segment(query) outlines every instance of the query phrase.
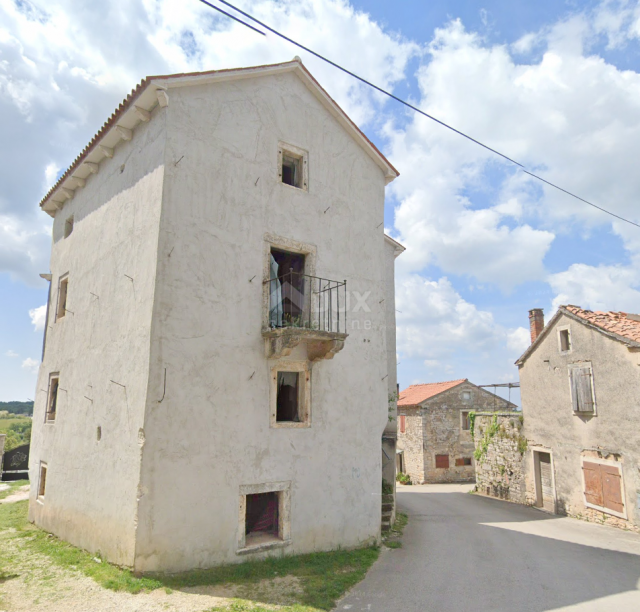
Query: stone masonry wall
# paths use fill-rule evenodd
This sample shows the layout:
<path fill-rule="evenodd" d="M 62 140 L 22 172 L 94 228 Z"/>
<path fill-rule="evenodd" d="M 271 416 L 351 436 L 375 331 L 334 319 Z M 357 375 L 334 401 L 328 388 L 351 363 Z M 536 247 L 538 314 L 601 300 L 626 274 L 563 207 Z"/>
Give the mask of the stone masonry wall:
<path fill-rule="evenodd" d="M 503 412 L 499 413 L 476 413 L 473 428 L 475 451 L 476 491 L 482 494 L 496 497 L 519 503 L 526 503 L 526 487 L 524 473 L 524 455 L 527 443 L 522 433 L 522 415 L 517 412 Z"/>
<path fill-rule="evenodd" d="M 423 447 L 424 443 L 423 420 L 420 410 L 416 408 L 398 408 L 398 415 L 405 415 L 405 433 L 400 432 L 400 427 L 398 427 L 398 433 L 397 448 L 403 450 L 404 471 L 411 477 L 412 483 L 422 483 L 424 480 L 424 454 Z"/>

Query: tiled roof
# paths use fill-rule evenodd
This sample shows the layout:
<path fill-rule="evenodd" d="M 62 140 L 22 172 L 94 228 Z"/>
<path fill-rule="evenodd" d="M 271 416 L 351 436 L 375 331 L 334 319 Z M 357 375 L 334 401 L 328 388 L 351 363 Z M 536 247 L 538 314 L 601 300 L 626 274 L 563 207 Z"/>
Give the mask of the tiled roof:
<path fill-rule="evenodd" d="M 460 379 L 452 381 L 412 385 L 400 392 L 397 406 L 412 406 L 420 404 L 426 400 L 452 388 L 462 383 L 467 381 L 467 379 Z"/>
<path fill-rule="evenodd" d="M 569 312 L 583 319 L 589 323 L 606 331 L 636 342 L 640 342 L 640 315 L 631 314 L 623 312 L 607 312 L 586 310 L 574 305 L 568 305 L 563 307 Z"/>

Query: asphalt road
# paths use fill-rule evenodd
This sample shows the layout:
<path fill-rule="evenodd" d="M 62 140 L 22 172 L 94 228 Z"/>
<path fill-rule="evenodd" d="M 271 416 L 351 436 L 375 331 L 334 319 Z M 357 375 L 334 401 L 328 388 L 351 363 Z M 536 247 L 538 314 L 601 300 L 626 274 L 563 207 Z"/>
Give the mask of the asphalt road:
<path fill-rule="evenodd" d="M 564 610 L 574 612 L 640 612 L 640 535 L 565 517 L 556 517 L 535 509 L 467 493 L 470 487 L 458 485 L 426 485 L 402 488 L 398 495 L 398 508 L 409 515 L 401 549 L 385 549 L 365 579 L 340 601 L 336 610 L 379 612 L 535 612 Z"/>

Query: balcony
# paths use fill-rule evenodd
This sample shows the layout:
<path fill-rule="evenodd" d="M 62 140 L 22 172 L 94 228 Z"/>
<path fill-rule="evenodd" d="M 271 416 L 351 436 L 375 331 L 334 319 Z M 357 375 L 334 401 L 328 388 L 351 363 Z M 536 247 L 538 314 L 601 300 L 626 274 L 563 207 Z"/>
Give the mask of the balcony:
<path fill-rule="evenodd" d="M 302 342 L 306 344 L 308 360 L 313 362 L 323 359 L 330 359 L 343 348 L 347 336 L 346 305 L 346 281 L 336 281 L 291 271 L 283 275 L 265 280 L 268 296 L 268 324 L 262 333 L 265 340 L 265 353 L 268 358 L 277 358 L 288 356 L 294 348 Z"/>

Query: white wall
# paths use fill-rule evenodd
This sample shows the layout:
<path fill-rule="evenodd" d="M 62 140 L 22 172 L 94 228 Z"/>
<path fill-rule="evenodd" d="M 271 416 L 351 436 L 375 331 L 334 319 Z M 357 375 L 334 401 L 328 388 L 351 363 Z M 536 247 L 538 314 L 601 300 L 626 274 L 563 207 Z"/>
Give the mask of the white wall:
<path fill-rule="evenodd" d="M 388 400 L 386 319 L 383 232 L 384 178 L 381 170 L 325 110 L 294 74 L 170 90 L 165 181 L 158 258 L 158 279 L 152 331 L 151 365 L 135 566 L 139 570 L 177 570 L 247 559 L 237 555 L 239 486 L 291 480 L 291 544 L 285 554 L 354 546 L 378 539 L 380 530 L 380 441 L 387 419 Z M 269 364 L 261 335 L 264 232 L 317 245 L 317 275 L 337 280 L 347 279 L 349 291 L 371 292 L 367 304 L 371 312 L 350 313 L 349 334 L 343 350 L 332 359 L 312 366 L 312 426 L 306 429 L 270 429 L 269 424 Z M 309 194 L 279 183 L 276 164 L 279 139 L 309 151 Z M 155 399 L 162 391 L 166 367 L 166 396 L 161 404 Z M 352 329 L 350 322 L 357 318 L 361 329 Z M 300 346 L 290 358 L 300 357 Z"/>
<path fill-rule="evenodd" d="M 116 564 L 133 564 L 136 501 L 141 449 L 139 431 L 143 425 L 147 389 L 151 315 L 155 281 L 157 241 L 164 169 L 164 116 L 158 108 L 152 121 L 136 128 L 132 142 L 123 142 L 116 148 L 114 158 L 102 160 L 97 175 L 91 175 L 83 189 L 76 189 L 75 196 L 55 215 L 51 261 L 52 285 L 45 354 L 36 389 L 30 459 L 31 490 L 29 519 L 45 529 L 92 552 L 100 551 Z M 57 416 L 54 424 L 44 424 L 49 372 L 60 371 Z M 59 276 L 69 273 L 68 314 L 55 322 Z M 48 463 L 45 502 L 36 501 L 40 460 Z M 64 224 L 74 214 L 74 233 L 64 239 Z M 96 427 L 101 426 L 102 438 L 97 442 Z"/>

